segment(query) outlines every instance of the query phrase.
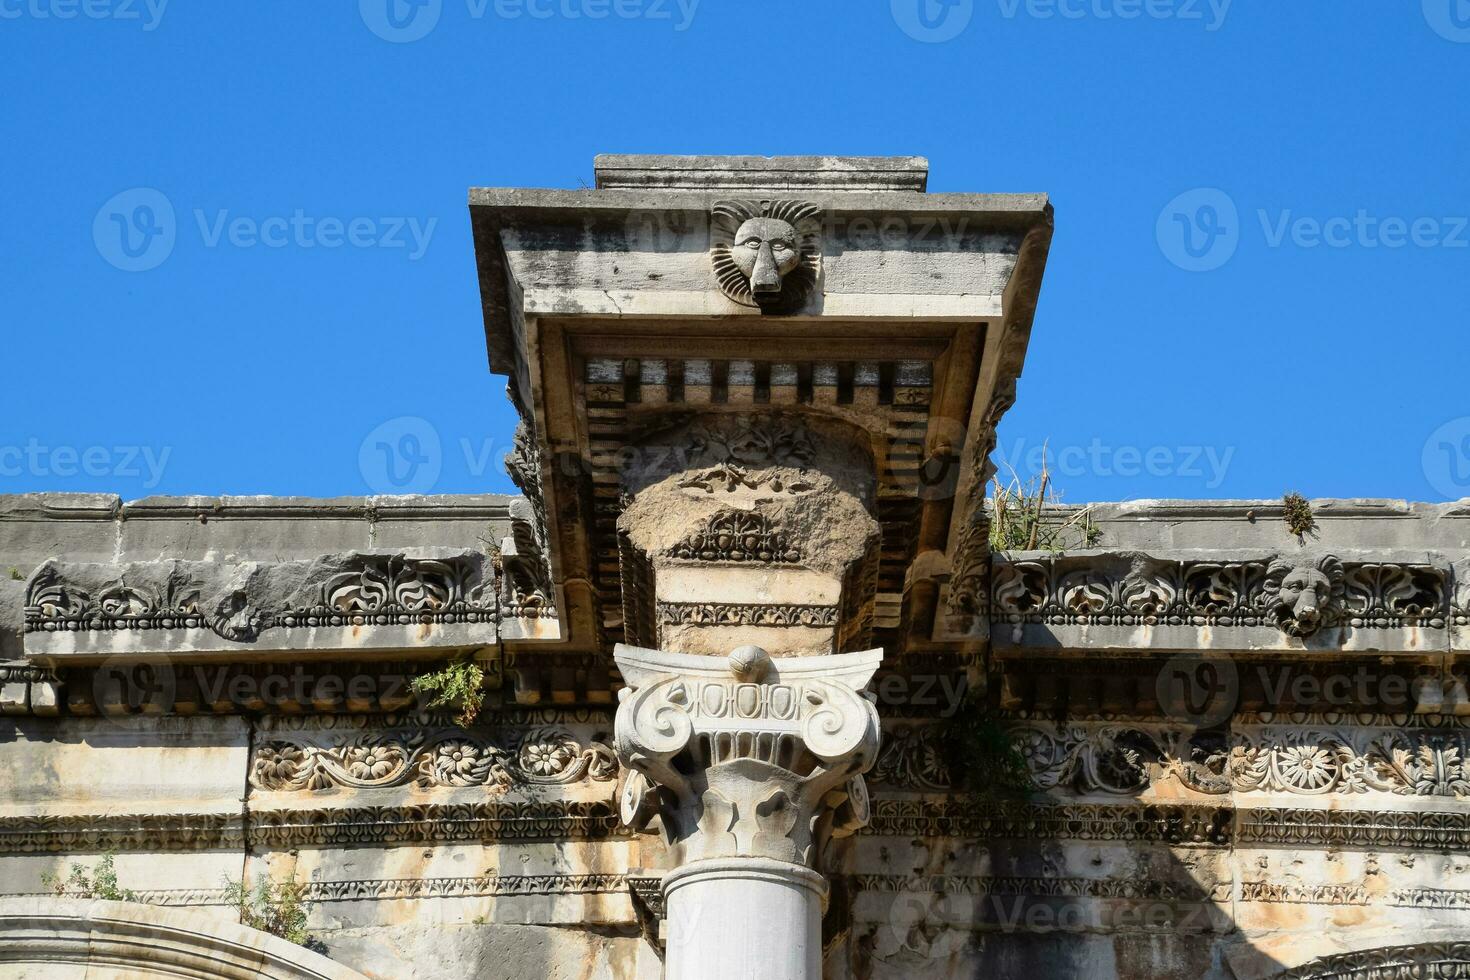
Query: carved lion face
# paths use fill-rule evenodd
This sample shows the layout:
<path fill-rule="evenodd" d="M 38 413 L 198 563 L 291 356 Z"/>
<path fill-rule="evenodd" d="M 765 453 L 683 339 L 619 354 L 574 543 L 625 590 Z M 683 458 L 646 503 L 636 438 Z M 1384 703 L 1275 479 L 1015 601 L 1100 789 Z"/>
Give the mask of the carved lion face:
<path fill-rule="evenodd" d="M 806 201 L 727 201 L 716 203 L 712 212 L 711 237 L 711 263 L 721 292 L 741 305 L 758 308 L 765 313 L 790 313 L 799 310 L 815 291 L 820 275 L 820 254 L 821 210 Z"/>
<path fill-rule="evenodd" d="M 1292 636 L 1305 637 L 1317 632 L 1341 598 L 1343 591 L 1343 573 L 1341 562 L 1330 556 L 1313 563 L 1293 563 L 1284 559 L 1274 562 L 1268 570 L 1265 592 L 1270 606 L 1283 630 Z"/>
<path fill-rule="evenodd" d="M 756 294 L 776 294 L 781 291 L 783 278 L 797 267 L 801 260 L 796 229 L 788 221 L 772 218 L 753 218 L 743 223 L 736 233 L 730 254 L 736 265 L 750 282 L 752 292 Z"/>

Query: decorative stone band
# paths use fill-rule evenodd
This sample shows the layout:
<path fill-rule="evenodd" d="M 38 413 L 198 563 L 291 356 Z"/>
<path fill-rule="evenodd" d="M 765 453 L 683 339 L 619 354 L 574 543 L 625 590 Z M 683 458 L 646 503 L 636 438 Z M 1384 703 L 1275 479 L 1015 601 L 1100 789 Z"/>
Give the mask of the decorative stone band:
<path fill-rule="evenodd" d="M 414 846 L 429 843 L 482 843 L 608 840 L 628 835 L 611 803 L 572 801 L 503 801 L 467 804 L 305 808 L 254 810 L 248 814 L 110 814 L 15 816 L 0 817 L 0 854 L 239 850 L 246 846 L 282 849 L 349 845 Z M 1449 811 L 1289 808 L 1238 808 L 1227 805 L 1132 804 L 1066 804 L 879 797 L 872 801 L 870 821 L 860 832 L 872 837 L 1050 841 L 1107 841 L 1201 847 L 1249 846 L 1336 847 L 1364 850 L 1421 849 L 1470 854 L 1470 810 Z"/>
<path fill-rule="evenodd" d="M 435 727 L 420 727 L 340 733 L 333 730 L 279 733 L 253 747 L 249 779 L 255 789 L 283 792 L 305 792 L 335 788 L 365 789 L 413 785 L 423 788 L 484 786 L 505 789 L 515 786 L 562 785 L 583 781 L 606 782 L 617 778 L 618 765 L 611 748 L 599 742 L 584 742 L 563 727 L 545 726 L 528 729 L 491 732 Z"/>
<path fill-rule="evenodd" d="M 1278 975 L 1272 980 L 1422 980 L 1426 978 L 1458 978 L 1470 976 L 1470 942 L 1447 942 L 1392 947 L 1333 955 Z"/>
<path fill-rule="evenodd" d="M 1014 751 L 1022 758 L 1037 790 L 1069 790 L 1079 794 L 1177 798 L 1181 790 L 1209 795 L 1274 794 L 1340 797 L 1373 796 L 1463 798 L 1470 794 L 1470 728 L 1363 727 L 1339 724 L 1238 726 L 1228 732 L 1146 726 L 1025 723 L 1006 729 Z M 943 791 L 951 788 L 938 726 L 894 726 L 871 776 L 876 782 L 919 791 Z"/>
<path fill-rule="evenodd" d="M 0 817 L 0 853 L 51 853 L 121 851 L 239 850 L 246 846 L 282 849 L 350 845 L 420 845 L 428 843 L 598 840 L 624 835 L 611 803 L 563 800 L 440 804 L 252 809 L 247 816 L 236 814 L 118 814 L 16 816 Z"/>
<path fill-rule="evenodd" d="M 1371 557 L 1253 554 L 1230 559 L 1141 555 L 1132 553 L 1039 554 L 1021 553 L 995 559 L 990 586 L 990 614 L 995 630 L 1000 645 L 1069 645 L 1067 634 L 1028 632 L 1024 627 L 1090 627 L 1087 646 L 1229 647 L 1230 630 L 1267 630 L 1300 641 L 1319 640 L 1328 647 L 1348 640 L 1358 631 L 1442 631 L 1465 619 L 1465 587 L 1457 588 L 1455 571 L 1447 564 Z M 1434 648 L 1430 641 L 1408 637 L 1400 644 L 1404 650 L 1422 653 Z M 1188 630 L 1176 645 L 1164 641 L 1170 630 Z M 1242 639 L 1247 648 L 1282 644 Z M 1209 639 L 1198 639 L 1208 627 Z"/>
<path fill-rule="evenodd" d="M 656 606 L 658 622 L 663 625 L 740 626 L 757 626 L 831 628 L 838 624 L 839 608 L 833 605 L 704 603 L 660 602 Z"/>
<path fill-rule="evenodd" d="M 311 881 L 301 884 L 301 898 L 309 903 L 447 898 L 470 898 L 539 895 L 628 894 L 628 878 L 618 874 L 586 874 L 510 875 L 488 874 L 474 877 L 458 877 Z M 231 906 L 237 900 L 230 891 L 222 888 L 200 889 L 146 889 L 133 891 L 138 903 L 166 907 Z"/>
<path fill-rule="evenodd" d="M 991 840 L 1071 840 L 1133 842 L 1208 847 L 1275 845 L 1364 849 L 1430 849 L 1470 853 L 1470 811 L 1437 811 L 1331 810 L 1300 808 L 1249 808 L 1163 804 L 1084 804 L 982 803 L 912 799 L 876 799 L 865 835 L 895 837 L 934 837 Z"/>
<path fill-rule="evenodd" d="M 262 649 L 296 649 L 333 652 L 348 648 L 494 645 L 501 617 L 522 616 L 523 598 L 497 588 L 496 557 L 466 551 L 427 555 L 352 553 L 302 561 L 235 563 L 181 560 L 117 565 L 47 562 L 30 577 L 25 598 L 26 654 L 44 659 L 134 652 L 167 654 L 239 650 L 243 643 Z M 324 630 L 349 634 L 336 641 Z"/>
<path fill-rule="evenodd" d="M 880 742 L 879 718 L 871 700 L 861 694 L 881 661 L 882 651 L 826 657 L 772 659 L 759 647 L 740 648 L 726 661 L 714 657 L 673 654 L 618 645 L 615 656 L 628 686 L 621 694 L 615 729 L 615 748 L 621 762 L 634 772 L 624 783 L 620 807 L 623 821 L 639 832 L 660 831 L 677 865 L 714 858 L 759 857 L 806 866 L 825 837 L 850 834 L 867 821 L 867 794 L 861 776 L 875 762 Z"/>

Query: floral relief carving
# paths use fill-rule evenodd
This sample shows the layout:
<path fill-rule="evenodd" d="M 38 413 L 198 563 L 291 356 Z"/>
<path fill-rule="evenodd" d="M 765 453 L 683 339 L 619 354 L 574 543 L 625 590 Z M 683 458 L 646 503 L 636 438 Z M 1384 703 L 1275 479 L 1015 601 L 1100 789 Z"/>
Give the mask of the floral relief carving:
<path fill-rule="evenodd" d="M 656 608 L 656 618 L 661 625 L 813 627 L 814 628 L 836 627 L 840 610 L 834 605 L 790 604 L 685 603 L 680 602 L 658 602 Z"/>
<path fill-rule="evenodd" d="M 415 729 L 381 733 L 311 734 L 277 734 L 254 749 L 250 780 L 257 789 L 276 791 L 316 791 L 335 787 L 368 788 L 416 785 L 422 788 L 441 787 L 544 785 L 573 783 L 586 779 L 605 783 L 617 777 L 617 764 L 609 747 L 598 742 L 584 744 L 564 728 L 541 727 L 497 737 L 454 730 Z"/>
<path fill-rule="evenodd" d="M 816 486 L 806 472 L 817 457 L 816 442 L 805 420 L 796 414 L 778 413 L 774 414 L 736 414 L 709 418 L 692 426 L 688 432 L 686 444 L 679 453 L 692 471 L 678 482 L 678 487 L 698 494 L 728 494 L 743 490 L 767 491 L 777 494 L 797 495 L 810 492 Z"/>
<path fill-rule="evenodd" d="M 1143 726 L 1073 726 L 1027 723 L 1010 727 L 1010 740 L 1026 764 L 1035 787 L 1042 790 L 1064 788 L 1085 794 L 1139 796 L 1171 780 L 1201 794 L 1283 793 L 1304 796 L 1381 794 L 1459 799 L 1470 794 L 1470 731 L 1354 728 L 1318 729 L 1289 726 L 1270 726 L 1227 733 L 1162 730 Z M 939 744 L 939 726 L 912 726 L 891 733 L 873 775 L 878 782 L 919 790 L 945 790 L 951 785 Z"/>
<path fill-rule="evenodd" d="M 703 528 L 688 536 L 671 549 L 670 557 L 691 561 L 770 564 L 801 562 L 801 552 L 789 539 L 787 534 L 772 527 L 770 519 L 759 513 L 743 511 L 724 511 L 712 517 Z"/>

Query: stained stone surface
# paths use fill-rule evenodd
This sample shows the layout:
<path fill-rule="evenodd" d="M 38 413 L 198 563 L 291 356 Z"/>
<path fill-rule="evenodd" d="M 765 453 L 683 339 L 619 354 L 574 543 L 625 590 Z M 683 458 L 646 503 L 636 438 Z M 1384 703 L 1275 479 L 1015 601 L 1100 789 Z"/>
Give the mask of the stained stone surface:
<path fill-rule="evenodd" d="M 1289 636 L 1269 614 L 1233 629 L 1253 643 L 1221 647 L 1224 628 L 1177 625 L 1173 651 L 1124 641 L 1146 626 L 1078 622 L 1024 624 L 1076 640 L 1017 644 L 997 618 L 991 680 L 1002 726 L 1024 751 L 1036 790 L 1028 795 L 957 792 L 941 746 L 947 686 L 933 682 L 927 707 L 912 676 L 876 686 L 884 729 L 868 827 L 823 859 L 841 925 L 829 921 L 828 974 L 838 977 L 1013 975 L 1264 978 L 1320 960 L 1306 975 L 1347 976 L 1356 950 L 1374 950 L 1406 972 L 1456 955 L 1470 916 L 1469 792 L 1470 717 L 1455 639 L 1379 646 L 1367 659 L 1345 639 L 1325 643 Z M 310 885 L 311 927 L 333 958 L 373 976 L 658 976 L 656 897 L 638 891 L 667 867 L 664 848 L 619 827 L 610 707 L 576 695 L 583 668 L 550 662 L 549 701 L 538 707 L 517 705 L 513 686 L 492 693 L 487 715 L 471 729 L 416 715 L 411 696 L 385 714 L 384 691 L 321 716 L 209 696 L 212 677 L 184 664 L 170 706 L 194 704 L 193 717 L 155 711 L 156 698 L 114 714 L 76 715 L 107 676 L 90 667 L 63 672 L 59 689 L 7 667 L 6 691 L 52 691 L 51 710 L 8 693 L 0 751 L 0 892 L 38 895 L 42 877 L 114 852 L 121 883 L 152 903 L 225 919 L 224 878 L 295 872 Z M 1404 505 L 1386 501 L 1316 502 L 1320 533 L 1304 546 L 1283 530 L 1270 502 L 1100 505 L 1095 548 L 1047 555 L 996 555 L 996 569 L 1025 560 L 1072 564 L 1094 585 L 1117 568 L 1124 581 L 1138 559 L 1261 566 L 1280 556 L 1333 554 L 1345 564 L 1344 604 L 1365 585 L 1358 566 L 1429 568 L 1441 577 L 1444 624 L 1382 626 L 1379 637 L 1463 633 L 1467 505 Z M 358 515 L 370 501 L 253 501 L 249 512 L 198 522 L 195 502 L 153 501 L 152 537 L 172 529 L 179 549 L 163 563 L 222 561 L 207 536 L 226 532 L 249 561 L 271 556 L 245 546 L 290 524 L 293 561 L 314 551 L 300 513 L 323 514 L 323 547 L 370 551 L 386 531 Z M 118 538 L 136 533 L 106 500 L 43 497 L 4 501 L 0 561 L 31 573 L 48 562 L 137 560 Z M 1212 644 L 1236 666 L 1241 701 L 1205 731 L 1160 699 L 1161 663 Z M 451 550 L 507 516 L 503 501 L 446 500 L 416 504 L 412 537 Z M 1282 664 L 1305 675 L 1358 664 L 1371 669 L 1367 700 L 1354 685 L 1346 705 L 1270 698 Z M 7 622 L 23 630 L 25 581 L 5 587 Z M 383 681 L 373 665 L 354 661 L 319 668 Z M 1402 677 L 1406 705 L 1378 705 L 1392 677 Z M 1385 595 L 1413 598 L 1414 581 Z"/>
<path fill-rule="evenodd" d="M 1279 501 L 1140 501 L 1094 507 L 1091 526 L 1051 552 L 993 551 L 986 493 L 998 424 L 1017 398 L 1053 226 L 1045 195 L 930 194 L 921 158 L 602 157 L 594 190 L 474 189 L 469 196 L 488 350 L 520 418 L 507 466 L 519 497 L 147 498 L 55 493 L 0 498 L 0 897 L 0 964 L 39 978 L 129 950 L 139 934 L 167 937 L 170 976 L 556 977 L 690 980 L 749 957 L 779 980 L 994 977 L 1196 980 L 1391 980 L 1470 973 L 1470 503 L 1314 500 L 1315 531 L 1289 534 Z M 294 876 L 304 887 L 309 930 L 330 961 L 248 931 L 211 928 L 235 917 L 226 882 Z M 107 857 L 140 903 L 118 906 L 50 894 L 42 879 Z M 484 703 L 433 707 L 412 682 L 452 660 Z M 795 889 L 780 951 L 758 924 L 775 889 Z"/>

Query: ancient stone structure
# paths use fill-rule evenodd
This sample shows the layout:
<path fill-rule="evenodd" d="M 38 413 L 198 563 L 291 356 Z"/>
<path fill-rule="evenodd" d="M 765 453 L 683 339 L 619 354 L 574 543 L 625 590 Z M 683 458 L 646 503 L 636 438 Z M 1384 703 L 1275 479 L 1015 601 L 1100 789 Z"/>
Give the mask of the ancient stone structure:
<path fill-rule="evenodd" d="M 508 463 L 519 497 L 152 498 L 49 494 L 0 498 L 0 975 L 30 977 L 594 978 L 696 980 L 928 977 L 1367 978 L 1470 977 L 1470 693 L 1470 504 L 1314 501 L 1315 535 L 1293 535 L 1277 502 L 1149 502 L 1095 507 L 1088 527 L 1049 551 L 994 551 L 985 493 L 997 423 L 1015 399 L 1053 224 L 1044 196 L 930 194 L 922 159 L 602 157 L 592 191 L 473 190 L 470 203 L 492 371 L 506 376 L 520 423 Z M 243 924 L 234 886 L 296 880 L 305 909 L 306 945 Z M 485 702 L 432 707 L 415 686 L 452 664 Z"/>

